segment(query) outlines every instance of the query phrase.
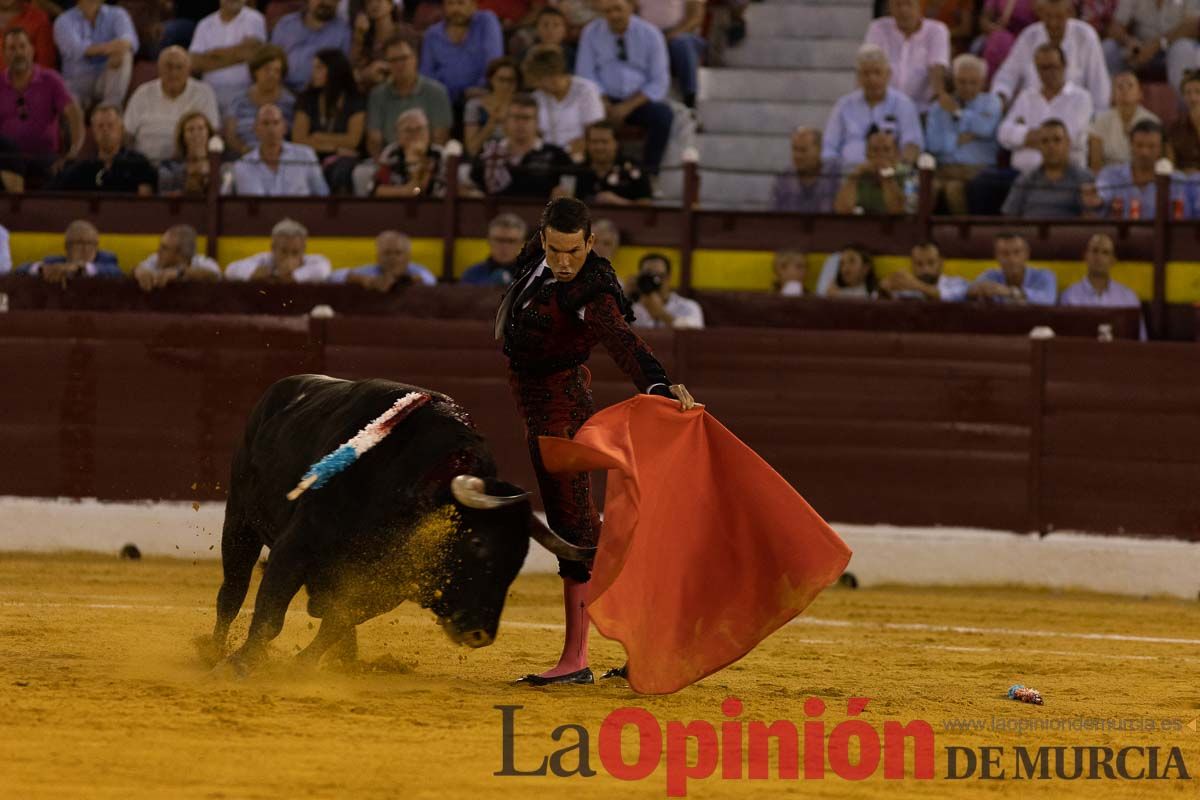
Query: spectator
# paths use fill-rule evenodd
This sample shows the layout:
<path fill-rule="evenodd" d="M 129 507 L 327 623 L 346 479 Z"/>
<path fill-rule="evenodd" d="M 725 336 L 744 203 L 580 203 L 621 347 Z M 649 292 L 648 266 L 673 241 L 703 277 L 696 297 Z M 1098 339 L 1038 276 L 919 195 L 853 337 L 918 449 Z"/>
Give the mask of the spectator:
<path fill-rule="evenodd" d="M 651 24 L 633 14 L 632 0 L 598 0 L 605 17 L 588 24 L 581 33 L 575 74 L 596 83 L 605 96 L 608 119 L 617 127 L 629 123 L 647 131 L 643 159 L 646 169 L 653 175 L 657 174 L 669 140 L 674 113 L 665 101 L 670 80 L 667 46 L 662 33 Z"/>
<path fill-rule="evenodd" d="M 364 136 L 366 109 L 365 99 L 359 94 L 350 63 L 340 50 L 319 50 L 314 59 L 310 84 L 298 99 L 291 138 L 295 143 L 311 147 L 320 159 L 326 181 L 335 194 L 349 194 L 352 190 L 351 174 L 360 160 Z"/>
<path fill-rule="evenodd" d="M 420 73 L 444 85 L 455 107 L 463 107 L 467 90 L 484 86 L 487 64 L 504 55 L 504 41 L 500 23 L 494 12 L 477 10 L 475 0 L 443 0 L 443 20 L 429 27 L 424 34 L 420 64 Z"/>
<path fill-rule="evenodd" d="M 827 276 L 823 268 L 822 279 L 818 284 L 817 295 L 839 299 L 875 299 L 877 295 L 877 281 L 872 255 L 860 246 L 852 245 L 842 249 L 833 263 L 834 267 Z"/>
<path fill-rule="evenodd" d="M 894 135 L 889 131 L 878 129 L 868 131 L 867 160 L 860 164 L 843 179 L 834 202 L 834 210 L 841 214 L 859 213 L 874 214 L 901 214 L 905 212 L 906 201 L 904 185 L 911 172 L 911 167 L 898 163 L 898 154 Z"/>
<path fill-rule="evenodd" d="M 1141 308 L 1140 300 L 1132 290 L 1111 278 L 1111 271 L 1115 263 L 1115 245 L 1109 235 L 1097 234 L 1090 238 L 1085 252 L 1086 276 L 1064 290 L 1059 300 L 1060 305 L 1070 307 Z M 1141 338 L 1145 339 L 1145 329 L 1143 321 Z"/>
<path fill-rule="evenodd" d="M 119 6 L 105 5 L 102 0 L 77 0 L 76 5 L 58 16 L 54 23 L 54 39 L 62 61 L 62 75 L 75 98 L 86 111 L 100 103 L 120 109 L 127 94 L 132 73 L 133 56 L 140 44 L 129 14 Z"/>
<path fill-rule="evenodd" d="M 180 224 L 168 228 L 161 237 L 157 252 L 149 256 L 134 269 L 133 277 L 144 292 L 159 289 L 177 281 L 211 282 L 221 279 L 221 271 L 217 262 L 197 252 L 197 231 L 189 225 Z"/>
<path fill-rule="evenodd" d="M 980 19 L 981 36 L 972 50 L 978 48 L 987 65 L 987 76 L 994 76 L 1007 57 L 1017 37 L 1024 29 L 1038 21 L 1034 8 L 1034 0 L 985 0 Z"/>
<path fill-rule="evenodd" d="M 586 157 L 578 175 L 574 195 L 590 204 L 629 205 L 650 202 L 652 190 L 648 176 L 637 164 L 629 160 L 619 159 L 619 149 L 614 127 L 606 120 L 601 120 L 588 126 L 586 137 Z"/>
<path fill-rule="evenodd" d="M 898 299 L 932 300 L 946 302 L 960 302 L 966 299 L 969 283 L 961 277 L 945 275 L 943 271 L 944 264 L 938 245 L 931 241 L 923 241 L 911 248 L 909 272 L 897 271 L 885 276 L 880 282 L 881 293 L 886 297 Z"/>
<path fill-rule="evenodd" d="M 636 327 L 649 328 L 700 329 L 705 328 L 703 311 L 698 303 L 673 292 L 670 285 L 672 266 L 668 257 L 660 253 L 646 253 L 639 261 L 634 290 L 628 293 L 633 303 L 634 320 L 631 324 Z"/>
<path fill-rule="evenodd" d="M 573 169 L 573 163 L 565 151 L 538 138 L 537 121 L 537 103 L 530 95 L 522 93 L 513 98 L 505 124 L 505 138 L 487 143 L 471 167 L 470 177 L 473 184 L 488 195 L 548 199 L 564 172 Z"/>
<path fill-rule="evenodd" d="M 229 114 L 224 121 L 225 129 L 225 141 L 229 150 L 238 156 L 247 153 L 258 144 L 255 131 L 260 110 L 269 104 L 279 109 L 285 121 L 285 129 L 294 116 L 295 97 L 284 85 L 284 78 L 288 70 L 288 62 L 285 52 L 274 44 L 261 46 L 248 64 L 253 82 L 246 93 L 235 98 L 229 107 Z"/>
<path fill-rule="evenodd" d="M 904 94 L 889 87 L 891 70 L 885 53 L 877 45 L 865 44 L 859 48 L 856 61 L 859 89 L 840 98 L 831 112 L 822 140 L 822 161 L 829 165 L 836 165 L 844 173 L 865 162 L 868 131 L 872 128 L 889 131 L 898 139 L 902 161 L 914 163 L 924 144 L 919 115 L 913 102 Z"/>
<path fill-rule="evenodd" d="M 417 35 L 415 28 L 402 21 L 403 4 L 387 0 L 365 0 L 361 9 L 354 18 L 351 60 L 354 66 L 356 78 L 365 91 L 387 80 L 392 72 L 386 56 L 386 44 L 399 35 L 408 40 L 415 40 Z"/>
<path fill-rule="evenodd" d="M 91 130 L 97 151 L 96 158 L 79 160 L 70 163 L 51 181 L 50 188 L 55 190 L 149 194 L 156 192 L 157 172 L 144 155 L 123 146 L 125 134 L 119 108 L 102 103 L 92 111 Z"/>
<path fill-rule="evenodd" d="M 776 176 L 772 192 L 774 210 L 807 213 L 831 213 L 833 205 L 839 183 L 836 173 L 822 164 L 821 155 L 822 148 L 821 131 L 802 126 L 792 132 L 791 143 L 793 169 Z"/>
<path fill-rule="evenodd" d="M 1200 70 L 1186 74 L 1179 88 L 1186 108 L 1186 113 L 1180 114 L 1168 128 L 1168 156 L 1175 164 L 1176 168 L 1188 174 L 1192 174 L 1200 169 Z"/>
<path fill-rule="evenodd" d="M 492 220 L 488 229 L 487 240 L 489 247 L 489 255 L 485 260 L 469 267 L 460 278 L 460 283 L 467 285 L 488 286 L 508 286 L 512 281 L 512 270 L 525 242 L 527 230 L 525 222 L 513 213 L 502 213 Z"/>
<path fill-rule="evenodd" d="M 605 218 L 594 220 L 592 227 L 592 233 L 595 238 L 592 250 L 599 256 L 615 264 L 616 256 L 619 250 L 621 242 L 619 229 L 612 220 Z"/>
<path fill-rule="evenodd" d="M 1047 119 L 1057 119 L 1065 125 L 1071 145 L 1071 160 L 1082 167 L 1086 162 L 1086 137 L 1093 108 L 1090 94 L 1065 80 L 1066 68 L 1062 51 L 1056 46 L 1047 44 L 1039 47 L 1034 57 L 1041 83 L 1040 88 L 1030 86 L 1022 90 L 1009 110 L 999 129 L 999 143 L 1012 151 L 1011 166 L 1021 173 L 1031 172 L 1041 164 L 1041 155 L 1038 149 L 1039 128 Z"/>
<path fill-rule="evenodd" d="M 384 148 L 378 159 L 366 161 L 355 170 L 356 194 L 380 197 L 425 197 L 440 198 L 444 196 L 446 187 L 444 154 L 440 147 L 432 143 L 428 119 L 420 108 L 410 108 L 396 119 L 396 141 Z"/>
<path fill-rule="evenodd" d="M 1019 93 L 1039 86 L 1043 77 L 1036 67 L 1036 54 L 1043 45 L 1050 44 L 1060 49 L 1066 70 L 1064 80 L 1090 93 L 1094 109 L 1106 109 L 1110 103 L 1111 89 L 1110 79 L 1099 38 L 1093 28 L 1086 23 L 1073 18 L 1073 0 L 1037 0 L 1036 9 L 1041 21 L 1025 29 L 1018 37 L 1004 63 L 992 79 L 991 90 L 1002 98 L 1006 104 L 1018 97 Z"/>
<path fill-rule="evenodd" d="M 548 3 L 561 12 L 572 30 L 580 30 L 602 15 L 597 5 L 591 0 L 548 0 Z"/>
<path fill-rule="evenodd" d="M 661 30 L 666 40 L 671 73 L 677 81 L 684 104 L 694 108 L 697 90 L 698 71 L 706 49 L 703 31 L 705 20 L 705 0 L 638 0 L 638 12 L 642 19 Z"/>
<path fill-rule="evenodd" d="M 1075 217 L 1096 215 L 1101 203 L 1092 173 L 1070 160 L 1070 138 L 1065 126 L 1059 119 L 1045 120 L 1036 132 L 1038 147 L 1041 154 L 1041 163 L 1038 168 L 1019 177 L 1012 187 L 1002 209 L 1003 215 L 1023 218 Z"/>
<path fill-rule="evenodd" d="M 332 270 L 329 260 L 323 255 L 306 253 L 308 231 L 301 223 L 285 217 L 273 227 L 271 234 L 271 250 L 230 263 L 225 270 L 225 279 L 236 281 L 267 281 L 281 283 L 323 283 L 330 277 Z"/>
<path fill-rule="evenodd" d="M 527 86 L 533 88 L 539 111 L 539 127 L 546 140 L 566 150 L 576 157 L 583 156 L 585 148 L 585 132 L 590 124 L 606 119 L 606 110 L 598 87 L 587 79 L 573 76 L 567 71 L 566 62 L 560 49 L 550 45 L 538 45 L 531 49 L 523 61 L 522 68 Z"/>
<path fill-rule="evenodd" d="M 994 238 L 994 251 L 999 267 L 987 270 L 970 284 L 967 296 L 971 298 L 1022 304 L 1045 305 L 1054 305 L 1057 297 L 1057 280 L 1054 271 L 1034 267 L 1027 264 L 1030 252 L 1028 244 L 1022 236 L 1012 233 L 1001 233 Z"/>
<path fill-rule="evenodd" d="M 1198 7 L 1193 0 L 1122 0 L 1117 6 L 1106 31 L 1107 35 L 1102 44 L 1107 66 L 1111 76 L 1128 70 L 1137 73 L 1149 70 L 1161 71 L 1171 65 L 1170 73 L 1181 75 L 1189 56 L 1194 53 L 1188 42 L 1178 39 L 1172 43 L 1169 38 L 1186 19 L 1190 11 L 1196 11 Z"/>
<path fill-rule="evenodd" d="M 329 190 L 316 155 L 311 147 L 285 141 L 286 124 L 279 107 L 272 105 L 265 105 L 259 109 L 256 126 L 257 146 L 236 162 L 233 168 L 234 184 L 237 194 L 246 196 L 297 197 L 329 195 Z"/>
<path fill-rule="evenodd" d="M 46 12 L 27 0 L 0 0 L 0 34 L 6 34 L 10 31 L 24 30 L 33 45 L 33 62 L 46 69 L 55 70 L 58 55 L 54 44 L 52 26 Z M 5 54 L 0 49 L 0 72 L 8 66 Z"/>
<path fill-rule="evenodd" d="M 1108 164 L 1124 163 L 1130 161 L 1130 131 L 1142 120 L 1159 123 L 1159 118 L 1141 105 L 1142 96 L 1140 84 L 1132 72 L 1124 72 L 1116 75 L 1113 80 L 1113 106 L 1097 113 L 1090 126 L 1088 142 L 1088 165 L 1094 171 L 1098 171 Z"/>
<path fill-rule="evenodd" d="M 925 138 L 928 150 L 936 157 L 938 164 L 934 192 L 944 196 L 947 209 L 953 215 L 968 214 L 966 185 L 984 170 L 996 164 L 998 152 L 996 137 L 1002 114 L 1002 106 L 999 98 L 983 89 L 986 79 L 986 63 L 976 55 L 964 54 L 955 58 L 953 63 L 954 93 L 943 92 L 928 112 Z"/>
<path fill-rule="evenodd" d="M 10 191 L 23 191 L 26 187 L 37 188 L 61 165 L 59 154 L 61 149 L 60 132 L 64 125 L 70 132 L 71 139 L 66 159 L 77 159 L 84 142 L 83 114 L 58 73 L 35 64 L 33 45 L 27 33 L 19 29 L 6 32 L 2 38 L 7 68 L 0 72 L 0 140 L 8 140 L 17 155 L 3 170 L 10 174 L 5 187 Z"/>
<path fill-rule="evenodd" d="M 374 87 L 368 98 L 367 133 L 367 149 L 370 156 L 377 157 L 386 144 L 393 143 L 397 117 L 403 112 L 413 108 L 420 108 L 425 114 L 431 126 L 433 142 L 444 145 L 448 138 L 453 119 L 449 97 L 445 86 L 418 73 L 416 51 L 410 42 L 402 38 L 392 38 L 385 47 L 385 54 L 391 70 L 391 80 Z"/>
<path fill-rule="evenodd" d="M 210 180 L 209 142 L 216 133 L 204 112 L 192 111 L 183 115 L 177 123 L 174 138 L 174 158 L 160 163 L 158 170 L 158 192 L 162 195 L 206 196 Z"/>
<path fill-rule="evenodd" d="M 118 265 L 117 257 L 111 252 L 99 250 L 99 231 L 90 221 L 79 219 L 71 222 L 65 230 L 65 255 L 48 256 L 39 261 L 24 265 L 17 269 L 17 273 L 39 276 L 48 282 L 64 285 L 71 278 L 88 277 L 123 278 L 123 274 Z"/>
<path fill-rule="evenodd" d="M 218 105 L 214 91 L 209 85 L 190 77 L 190 59 L 186 50 L 178 46 L 171 46 L 161 51 L 158 60 L 158 79 L 141 85 L 134 92 L 125 110 L 124 126 L 136 149 L 155 162 L 170 158 L 174 148 L 173 139 L 179 119 L 186 113 L 193 110 L 203 112 L 215 128 L 219 121 Z"/>
<path fill-rule="evenodd" d="M 318 51 L 331 48 L 349 54 L 351 46 L 351 30 L 346 20 L 337 15 L 337 0 L 305 0 L 305 9 L 283 16 L 275 25 L 270 37 L 270 42 L 285 51 L 287 59 L 285 77 L 289 91 L 298 92 L 309 83 L 314 57 Z"/>
<path fill-rule="evenodd" d="M 577 50 L 575 45 L 568 41 L 568 23 L 565 15 L 559 8 L 552 5 L 546 5 L 538 11 L 535 19 L 534 34 L 535 38 L 533 45 L 548 45 L 558 47 L 562 52 L 569 73 L 574 71 Z"/>
<path fill-rule="evenodd" d="M 230 114 L 233 101 L 250 90 L 252 79 L 249 66 L 267 38 L 265 19 L 260 12 L 246 5 L 246 0 L 221 0 L 219 10 L 202 19 L 196 27 L 189 48 L 192 58 L 192 66 L 214 90 L 222 117 Z"/>
<path fill-rule="evenodd" d="M 516 61 L 506 56 L 494 60 L 488 64 L 486 69 L 487 93 L 467 100 L 464 112 L 464 146 L 466 154 L 470 157 L 477 155 L 486 141 L 502 138 L 504 125 L 512 98 L 520 87 L 520 78 Z"/>
<path fill-rule="evenodd" d="M 333 283 L 346 283 L 385 293 L 391 291 L 394 287 L 415 284 L 432 286 L 438 282 L 431 271 L 423 265 L 411 261 L 411 241 L 408 236 L 393 230 L 385 230 L 376 237 L 376 263 L 355 268 L 334 271 L 330 279 Z"/>
<path fill-rule="evenodd" d="M 219 10 L 219 0 L 172 0 L 172 17 L 163 23 L 161 39 L 158 43 L 159 52 L 169 47 L 177 46 L 187 50 L 193 38 L 195 30 L 201 20 Z M 166 5 L 163 0 L 159 0 L 160 4 Z"/>
<path fill-rule="evenodd" d="M 1113 17 L 1121 0 L 1079 0 L 1078 4 L 1080 20 L 1093 28 L 1097 35 L 1102 37 L 1107 34 Z"/>
<path fill-rule="evenodd" d="M 949 32 L 951 54 L 962 54 L 970 50 L 972 42 L 978 32 L 976 3 L 972 0 L 927 0 L 922 5 L 926 16 L 941 22 L 947 26 Z"/>
<path fill-rule="evenodd" d="M 1156 201 L 1155 166 L 1164 154 L 1165 145 L 1163 128 L 1156 121 L 1144 120 L 1134 126 L 1132 136 L 1132 157 L 1130 162 L 1112 164 L 1104 168 L 1097 177 L 1097 186 L 1102 206 L 1101 213 L 1108 216 L 1132 219 L 1152 219 L 1156 214 Z M 1183 217 L 1187 204 L 1187 180 L 1181 173 L 1175 173 L 1171 179 L 1170 195 L 1173 208 L 1171 213 L 1175 218 Z"/>
<path fill-rule="evenodd" d="M 782 296 L 799 297 L 804 295 L 804 282 L 807 276 L 807 256 L 802 250 L 784 249 L 776 252 L 773 257 L 773 270 L 775 277 L 773 290 Z"/>
<path fill-rule="evenodd" d="M 875 19 L 868 27 L 864 41 L 878 46 L 883 50 L 892 69 L 890 85 L 907 96 L 924 112 L 936 98 L 944 93 L 951 55 L 949 30 L 945 24 L 936 20 L 923 18 L 920 0 L 889 0 L 888 7 L 891 16 Z"/>

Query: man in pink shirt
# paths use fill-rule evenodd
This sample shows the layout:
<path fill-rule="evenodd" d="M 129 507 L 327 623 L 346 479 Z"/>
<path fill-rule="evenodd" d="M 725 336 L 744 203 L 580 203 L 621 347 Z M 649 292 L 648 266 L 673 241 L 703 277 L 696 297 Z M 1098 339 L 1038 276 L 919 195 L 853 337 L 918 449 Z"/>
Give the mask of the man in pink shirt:
<path fill-rule="evenodd" d="M 71 136 L 71 143 L 66 158 L 76 158 L 84 142 L 83 114 L 57 72 L 34 64 L 34 47 L 29 35 L 21 28 L 4 33 L 3 48 L 7 69 L 0 73 L 0 139 L 7 140 L 20 156 L 20 164 L 6 166 L 6 171 L 14 172 L 35 186 L 39 185 L 66 159 L 60 158 L 60 120 L 65 117 Z"/>
<path fill-rule="evenodd" d="M 891 86 L 906 95 L 924 112 L 943 91 L 950 61 L 950 36 L 948 27 L 940 21 L 923 18 L 919 0 L 889 0 L 890 16 L 876 19 L 869 25 L 864 42 L 879 46 L 887 55 L 892 68 Z"/>

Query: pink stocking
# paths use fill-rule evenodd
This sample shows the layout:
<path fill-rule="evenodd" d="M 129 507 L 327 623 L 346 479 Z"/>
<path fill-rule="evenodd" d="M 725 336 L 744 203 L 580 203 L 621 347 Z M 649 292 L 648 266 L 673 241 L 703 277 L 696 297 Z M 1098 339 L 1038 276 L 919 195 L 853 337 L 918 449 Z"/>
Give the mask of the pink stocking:
<path fill-rule="evenodd" d="M 555 667 L 541 674 L 541 677 L 548 678 L 579 671 L 588 665 L 588 635 L 590 623 L 588 613 L 585 605 L 587 585 L 569 578 L 564 578 L 564 602 L 566 622 L 565 640 L 563 650 L 558 663 Z"/>

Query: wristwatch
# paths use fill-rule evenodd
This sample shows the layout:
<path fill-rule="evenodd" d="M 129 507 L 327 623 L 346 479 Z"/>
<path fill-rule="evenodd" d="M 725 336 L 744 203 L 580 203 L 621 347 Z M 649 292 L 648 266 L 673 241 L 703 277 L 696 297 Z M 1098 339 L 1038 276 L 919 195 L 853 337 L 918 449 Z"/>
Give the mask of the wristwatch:
<path fill-rule="evenodd" d="M 882 169 L 878 173 L 881 179 L 887 180 L 892 178 L 896 175 L 896 170 L 892 167 L 889 166 Z"/>

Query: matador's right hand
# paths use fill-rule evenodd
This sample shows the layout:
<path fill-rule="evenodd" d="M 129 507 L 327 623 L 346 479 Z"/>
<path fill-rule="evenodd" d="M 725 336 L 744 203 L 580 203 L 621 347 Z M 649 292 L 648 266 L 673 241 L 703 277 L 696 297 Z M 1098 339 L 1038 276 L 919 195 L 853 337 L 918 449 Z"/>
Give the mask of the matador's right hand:
<path fill-rule="evenodd" d="M 683 384 L 674 384 L 669 387 L 670 393 L 680 401 L 680 411 L 688 411 L 698 405 L 690 393 Z"/>

